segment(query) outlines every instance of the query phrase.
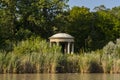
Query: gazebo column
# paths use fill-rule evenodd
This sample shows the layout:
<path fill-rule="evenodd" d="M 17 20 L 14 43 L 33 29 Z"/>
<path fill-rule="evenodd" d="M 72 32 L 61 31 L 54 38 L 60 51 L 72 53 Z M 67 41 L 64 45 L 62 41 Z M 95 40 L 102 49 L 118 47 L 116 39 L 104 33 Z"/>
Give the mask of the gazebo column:
<path fill-rule="evenodd" d="M 71 54 L 75 53 L 74 52 L 74 43 L 72 43 L 72 49 Z"/>
<path fill-rule="evenodd" d="M 70 51 L 70 42 L 68 42 L 68 46 L 67 49 L 68 47 L 67 52 L 69 55 Z"/>
<path fill-rule="evenodd" d="M 57 43 L 57 46 L 59 46 L 59 42 L 55 42 Z"/>

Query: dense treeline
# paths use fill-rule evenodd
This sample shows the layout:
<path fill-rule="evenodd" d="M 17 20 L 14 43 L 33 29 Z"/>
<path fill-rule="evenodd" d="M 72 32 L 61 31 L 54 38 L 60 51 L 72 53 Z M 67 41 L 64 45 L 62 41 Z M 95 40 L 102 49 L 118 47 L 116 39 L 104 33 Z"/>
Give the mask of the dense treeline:
<path fill-rule="evenodd" d="M 113 41 L 120 37 L 120 6 L 109 9 L 102 5 L 94 8 L 94 11 L 90 11 L 90 9 L 85 7 L 80 7 L 76 6 L 70 9 L 69 10 L 69 5 L 66 3 L 70 0 L 28 0 L 30 1 L 22 0 L 0 0 L 0 50 L 5 51 L 3 50 L 9 51 L 13 50 L 13 46 L 17 43 L 23 40 L 25 40 L 31 37 L 32 36 L 39 36 L 45 39 L 49 39 L 47 38 L 55 33 L 62 32 L 64 32 L 69 33 L 75 37 L 75 48 L 77 52 L 81 49 L 90 50 L 94 50 L 102 48 L 105 45 L 110 41 Z"/>

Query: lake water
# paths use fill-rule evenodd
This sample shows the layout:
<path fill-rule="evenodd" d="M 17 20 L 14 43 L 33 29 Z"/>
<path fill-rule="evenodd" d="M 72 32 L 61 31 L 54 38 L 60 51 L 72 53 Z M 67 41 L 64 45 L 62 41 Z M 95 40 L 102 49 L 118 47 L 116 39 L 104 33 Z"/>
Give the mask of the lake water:
<path fill-rule="evenodd" d="M 78 74 L 74 73 L 76 74 L 67 73 L 65 74 L 0 74 L 0 80 L 120 80 L 120 74 Z"/>

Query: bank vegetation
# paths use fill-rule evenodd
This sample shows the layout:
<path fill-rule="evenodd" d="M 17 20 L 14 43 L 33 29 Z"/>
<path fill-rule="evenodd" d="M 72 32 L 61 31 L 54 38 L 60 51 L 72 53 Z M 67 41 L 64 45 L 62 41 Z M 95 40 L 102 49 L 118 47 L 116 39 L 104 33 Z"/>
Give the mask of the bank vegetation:
<path fill-rule="evenodd" d="M 32 38 L 19 42 L 19 44 L 15 44 L 13 50 L 10 52 L 1 51 L 0 54 L 0 73 L 120 73 L 120 39 L 118 39 L 114 42 L 109 42 L 105 47 L 104 45 L 103 49 L 89 52 L 84 52 L 86 51 L 82 50 L 78 53 L 70 54 L 63 54 L 62 55 L 60 46 L 52 45 L 54 46 L 50 47 L 48 42 L 38 37 L 34 38 Z"/>

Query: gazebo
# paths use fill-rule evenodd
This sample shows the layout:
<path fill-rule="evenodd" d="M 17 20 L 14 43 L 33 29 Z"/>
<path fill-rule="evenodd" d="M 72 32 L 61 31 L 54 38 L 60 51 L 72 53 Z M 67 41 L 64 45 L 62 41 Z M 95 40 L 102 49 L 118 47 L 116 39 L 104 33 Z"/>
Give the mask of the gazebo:
<path fill-rule="evenodd" d="M 68 54 L 72 53 L 70 54 L 74 53 L 74 37 L 68 34 L 64 33 L 59 33 L 55 34 L 53 36 L 49 37 L 50 41 L 50 46 L 54 45 L 52 44 L 58 44 L 56 45 L 61 46 L 62 49 L 61 49 L 63 53 L 68 53 Z"/>

